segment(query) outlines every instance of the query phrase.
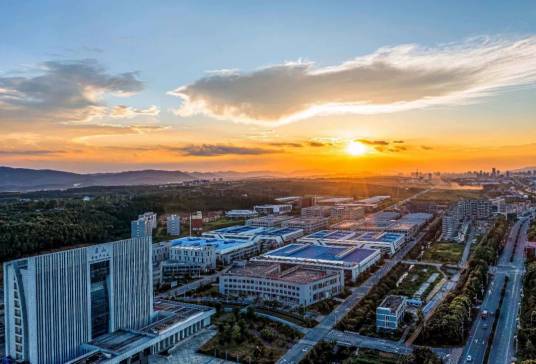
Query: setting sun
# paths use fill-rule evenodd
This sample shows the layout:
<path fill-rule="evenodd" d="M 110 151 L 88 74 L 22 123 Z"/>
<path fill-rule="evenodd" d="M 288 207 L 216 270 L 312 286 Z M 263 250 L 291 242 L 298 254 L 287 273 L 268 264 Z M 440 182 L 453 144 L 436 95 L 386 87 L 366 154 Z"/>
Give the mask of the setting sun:
<path fill-rule="evenodd" d="M 354 156 L 359 156 L 364 154 L 368 151 L 365 145 L 359 142 L 354 141 L 350 141 L 352 142 L 349 142 L 346 148 L 346 152 L 351 155 Z"/>

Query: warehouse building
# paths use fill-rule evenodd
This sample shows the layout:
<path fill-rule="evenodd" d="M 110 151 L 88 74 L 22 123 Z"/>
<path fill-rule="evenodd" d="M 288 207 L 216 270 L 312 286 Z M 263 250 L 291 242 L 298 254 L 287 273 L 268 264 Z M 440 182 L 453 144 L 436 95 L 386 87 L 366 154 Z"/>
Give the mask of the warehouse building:
<path fill-rule="evenodd" d="M 313 267 L 321 269 L 334 269 L 343 270 L 345 277 L 345 281 L 355 281 L 361 273 L 365 272 L 377 263 L 381 258 L 381 254 L 380 250 L 351 247 L 304 244 L 297 244 L 291 244 L 256 257 L 252 260 L 276 263 L 280 263 L 286 265 L 297 265 L 305 267 Z"/>

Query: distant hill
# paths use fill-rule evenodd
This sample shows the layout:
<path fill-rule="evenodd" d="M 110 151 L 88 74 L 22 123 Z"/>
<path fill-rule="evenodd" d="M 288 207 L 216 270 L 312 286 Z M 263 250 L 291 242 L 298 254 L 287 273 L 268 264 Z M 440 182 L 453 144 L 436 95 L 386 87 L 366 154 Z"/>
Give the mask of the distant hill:
<path fill-rule="evenodd" d="M 247 173 L 242 174 L 238 172 L 216 172 L 212 173 L 152 170 L 130 171 L 124 172 L 81 174 L 54 170 L 42 169 L 44 170 L 4 167 L 0 167 L 0 191 L 21 191 L 44 190 L 73 188 L 77 187 L 100 186 L 145 185 L 153 185 L 175 183 L 200 179 L 226 178 L 230 179 L 258 177 L 263 176 L 269 176 L 268 172 Z"/>

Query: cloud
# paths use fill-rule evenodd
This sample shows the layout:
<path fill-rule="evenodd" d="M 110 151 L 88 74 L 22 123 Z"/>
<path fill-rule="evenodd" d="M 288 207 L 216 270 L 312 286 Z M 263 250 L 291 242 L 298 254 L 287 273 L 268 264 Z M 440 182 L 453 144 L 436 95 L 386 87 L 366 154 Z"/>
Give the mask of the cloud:
<path fill-rule="evenodd" d="M 112 118 L 132 118 L 138 116 L 157 116 L 160 111 L 157 106 L 153 105 L 145 109 L 140 109 L 131 107 L 124 105 L 115 105 L 111 110 L 109 114 Z"/>
<path fill-rule="evenodd" d="M 379 49 L 375 52 L 335 66 L 320 67 L 311 62 L 298 62 L 275 65 L 247 73 L 237 71 L 212 73 L 190 84 L 179 87 L 168 93 L 182 98 L 182 104 L 176 111 L 177 115 L 186 116 L 200 113 L 219 118 L 251 123 L 279 125 L 318 115 L 345 113 L 372 114 L 424 108 L 435 105 L 449 105 L 462 103 L 494 93 L 501 89 L 529 84 L 536 80 L 536 35 L 524 39 L 474 38 L 461 43 L 442 45 L 435 48 L 427 48 L 416 45 L 404 45 Z"/>
<path fill-rule="evenodd" d="M 110 113 L 102 98 L 107 94 L 118 96 L 128 96 L 143 90 L 143 85 L 136 72 L 130 72 L 114 74 L 109 73 L 96 60 L 86 59 L 69 61 L 50 61 L 42 63 L 38 68 L 25 71 L 23 75 L 9 76 L 0 76 L 0 121 L 31 121 L 36 120 L 65 121 L 80 121 L 109 114 Z M 111 114 L 122 111 L 130 116 L 136 113 L 155 113 L 155 106 L 145 110 L 137 110 L 120 105 L 119 109 L 113 108 Z"/>
<path fill-rule="evenodd" d="M 258 155 L 274 153 L 278 152 L 277 150 L 261 148 L 240 147 L 231 145 L 221 145 L 203 144 L 201 145 L 192 145 L 176 148 L 174 149 L 184 155 L 191 156 L 199 156 L 206 157 L 228 155 Z"/>
<path fill-rule="evenodd" d="M 424 145 L 422 145 L 421 148 L 423 150 L 428 150 L 426 151 L 430 150 L 433 150 L 433 147 Z"/>
<path fill-rule="evenodd" d="M 359 142 L 366 145 L 376 145 L 385 146 L 390 144 L 390 142 L 383 140 L 375 140 L 359 139 L 358 142 Z"/>
<path fill-rule="evenodd" d="M 54 155 L 64 153 L 64 151 L 58 150 L 0 150 L 0 155 L 5 156 L 33 156 Z"/>
<path fill-rule="evenodd" d="M 300 148 L 304 146 L 300 143 L 296 142 L 273 142 L 268 144 L 271 146 L 280 147 Z"/>

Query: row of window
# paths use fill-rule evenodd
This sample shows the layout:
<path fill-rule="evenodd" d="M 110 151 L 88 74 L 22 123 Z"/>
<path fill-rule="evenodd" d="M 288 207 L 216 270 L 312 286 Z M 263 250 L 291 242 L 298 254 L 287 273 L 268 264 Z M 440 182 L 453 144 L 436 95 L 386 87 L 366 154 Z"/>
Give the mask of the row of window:
<path fill-rule="evenodd" d="M 299 293 L 291 291 L 281 289 L 277 289 L 265 287 L 252 286 L 228 284 L 225 288 L 231 288 L 245 290 L 253 292 L 261 291 L 266 292 L 271 292 L 289 295 L 293 296 L 297 296 L 300 294 Z"/>
<path fill-rule="evenodd" d="M 260 286 L 268 286 L 279 287 L 287 289 L 299 291 L 299 287 L 286 284 L 278 282 L 270 281 L 259 281 L 251 279 L 231 278 L 224 277 L 223 279 L 224 283 L 230 282 L 246 284 L 254 284 Z"/>

